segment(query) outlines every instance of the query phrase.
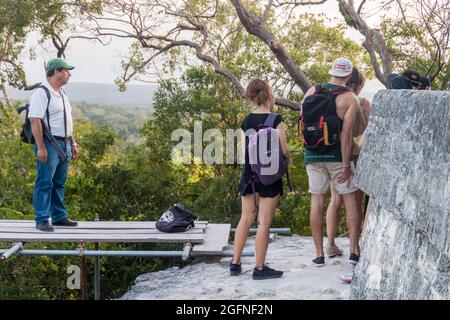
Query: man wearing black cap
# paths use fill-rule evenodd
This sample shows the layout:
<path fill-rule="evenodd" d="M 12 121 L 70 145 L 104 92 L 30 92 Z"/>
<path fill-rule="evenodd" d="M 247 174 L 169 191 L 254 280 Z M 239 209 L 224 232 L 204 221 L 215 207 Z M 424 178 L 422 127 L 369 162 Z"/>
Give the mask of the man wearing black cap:
<path fill-rule="evenodd" d="M 402 75 L 409 79 L 412 88 L 410 89 L 417 90 L 418 90 L 422 83 L 421 82 L 421 75 L 417 72 L 413 70 L 409 69 L 405 71 L 404 71 Z"/>
<path fill-rule="evenodd" d="M 53 226 L 67 226 L 72 227 L 77 226 L 77 222 L 69 220 L 67 216 L 67 210 L 64 204 L 64 186 L 68 175 L 69 159 L 75 160 L 78 156 L 78 149 L 73 134 L 72 111 L 68 97 L 61 88 L 68 83 L 71 76 L 70 70 L 75 68 L 61 59 L 57 58 L 49 61 L 47 65 L 47 80 L 37 89 L 33 93 L 30 99 L 29 117 L 35 142 L 34 147 L 37 163 L 37 171 L 33 197 L 33 205 L 35 212 L 36 229 L 48 232 L 54 231 Z M 43 124 L 47 125 L 56 142 L 66 155 L 66 159 L 62 159 L 54 146 L 44 135 Z M 52 220 L 52 225 L 48 222 L 50 216 Z"/>
<path fill-rule="evenodd" d="M 392 74 L 388 76 L 388 88 L 391 89 L 408 89 L 417 90 L 421 87 L 422 83 L 421 82 L 421 78 L 420 74 L 413 70 L 409 70 L 411 69 L 405 71 L 401 74 Z"/>

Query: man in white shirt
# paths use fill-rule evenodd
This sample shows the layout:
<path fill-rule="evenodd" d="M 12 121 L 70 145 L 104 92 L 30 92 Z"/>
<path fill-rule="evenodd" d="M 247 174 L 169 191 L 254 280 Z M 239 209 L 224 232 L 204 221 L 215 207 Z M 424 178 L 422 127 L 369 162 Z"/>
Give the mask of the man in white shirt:
<path fill-rule="evenodd" d="M 40 88 L 36 89 L 31 96 L 28 116 L 30 120 L 33 134 L 35 141 L 34 147 L 37 163 L 37 172 L 33 198 L 33 205 L 36 215 L 35 220 L 37 229 L 48 232 L 54 231 L 53 226 L 77 226 L 77 222 L 67 219 L 67 210 L 64 204 L 64 186 L 67 179 L 69 164 L 69 159 L 76 160 L 78 156 L 78 148 L 73 135 L 72 111 L 68 97 L 61 88 L 68 83 L 71 75 L 70 70 L 75 69 L 60 58 L 49 60 L 47 67 L 47 79 Z M 66 159 L 61 159 L 56 149 L 44 135 L 43 122 L 47 125 L 62 151 L 66 153 Z M 52 225 L 48 222 L 50 216 L 52 220 Z"/>

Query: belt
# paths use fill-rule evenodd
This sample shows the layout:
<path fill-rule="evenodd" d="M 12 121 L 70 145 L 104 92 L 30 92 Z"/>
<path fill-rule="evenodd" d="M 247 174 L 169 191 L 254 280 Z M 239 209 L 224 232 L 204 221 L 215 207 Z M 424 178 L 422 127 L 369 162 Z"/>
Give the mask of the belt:
<path fill-rule="evenodd" d="M 71 137 L 63 138 L 65 137 L 54 136 L 55 140 L 59 140 L 63 141 L 71 139 Z"/>

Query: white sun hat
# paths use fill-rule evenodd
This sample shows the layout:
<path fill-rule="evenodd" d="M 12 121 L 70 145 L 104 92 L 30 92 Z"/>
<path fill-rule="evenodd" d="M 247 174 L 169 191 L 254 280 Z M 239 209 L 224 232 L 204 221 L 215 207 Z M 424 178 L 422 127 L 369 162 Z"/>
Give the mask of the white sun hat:
<path fill-rule="evenodd" d="M 333 63 L 332 68 L 328 71 L 329 75 L 337 77 L 346 77 L 352 73 L 353 66 L 352 62 L 348 59 L 344 57 L 341 57 L 336 59 Z"/>

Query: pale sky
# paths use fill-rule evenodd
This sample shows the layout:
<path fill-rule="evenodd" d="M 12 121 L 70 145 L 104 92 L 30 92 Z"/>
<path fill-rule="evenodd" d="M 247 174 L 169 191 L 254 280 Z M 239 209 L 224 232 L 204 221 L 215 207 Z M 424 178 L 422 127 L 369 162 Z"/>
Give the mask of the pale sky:
<path fill-rule="evenodd" d="M 112 84 L 117 77 L 121 75 L 121 56 L 125 56 L 128 52 L 131 41 L 126 39 L 120 39 L 116 38 L 106 47 L 95 41 L 83 40 L 75 40 L 71 43 L 66 51 L 67 62 L 77 67 L 72 73 L 71 82 L 106 83 Z M 27 46 L 35 48 L 36 56 L 36 60 L 30 60 L 27 56 L 26 50 L 23 58 L 27 75 L 27 79 L 29 83 L 41 82 L 44 75 L 44 62 L 56 56 L 56 51 L 49 42 L 47 50 L 37 44 L 37 34 L 30 34 Z M 328 1 L 326 4 L 318 6 L 310 6 L 302 8 L 300 12 L 322 13 L 326 13 L 326 17 L 343 19 L 338 10 L 337 1 Z M 363 38 L 357 30 L 349 30 L 346 34 L 347 37 L 361 43 Z M 384 87 L 376 80 L 372 80 L 366 85 L 366 90 L 373 91 Z"/>
<path fill-rule="evenodd" d="M 120 39 L 114 39 L 107 47 L 95 41 L 78 39 L 70 43 L 66 53 L 66 61 L 77 68 L 72 72 L 71 82 L 106 83 L 112 84 L 117 77 L 121 74 L 121 57 L 127 54 L 130 44 L 130 40 Z M 37 35 L 33 34 L 29 36 L 28 46 L 34 46 L 36 51 L 36 60 L 24 59 L 25 69 L 27 73 L 27 79 L 29 83 L 40 82 L 45 75 L 44 68 L 44 63 L 50 59 L 56 57 L 56 52 L 52 44 L 48 43 L 48 49 L 43 48 L 35 45 L 37 40 Z"/>

